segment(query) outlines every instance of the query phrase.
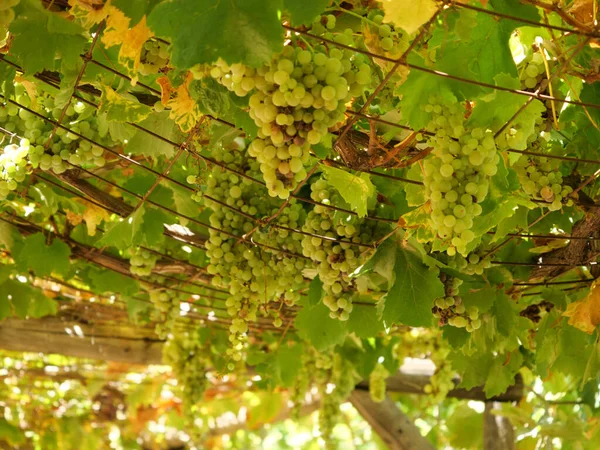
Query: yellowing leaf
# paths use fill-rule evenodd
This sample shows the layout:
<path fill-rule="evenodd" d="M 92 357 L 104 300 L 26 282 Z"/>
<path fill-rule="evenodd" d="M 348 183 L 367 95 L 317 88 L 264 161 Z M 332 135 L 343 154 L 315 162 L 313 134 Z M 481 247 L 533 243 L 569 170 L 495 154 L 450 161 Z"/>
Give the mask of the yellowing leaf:
<path fill-rule="evenodd" d="M 103 221 L 108 220 L 110 216 L 107 211 L 99 207 L 94 204 L 82 199 L 74 199 L 74 201 L 84 205 L 85 209 L 84 213 L 82 215 L 69 211 L 66 212 L 67 218 L 71 224 L 75 226 L 79 224 L 83 221 L 85 221 L 88 231 L 88 235 L 93 236 L 95 235 L 97 226 Z"/>
<path fill-rule="evenodd" d="M 101 99 L 99 112 L 107 114 L 106 118 L 110 121 L 127 122 L 139 122 L 151 115 L 152 109 L 146 105 L 140 103 L 136 98 L 129 94 L 122 94 L 115 91 L 109 86 L 103 85 L 101 87 L 103 94 Z"/>
<path fill-rule="evenodd" d="M 600 322 L 600 283 L 595 281 L 592 285 L 589 293 L 585 299 L 569 304 L 566 311 L 563 314 L 563 316 L 569 317 L 569 324 L 589 334 L 592 334 Z"/>
<path fill-rule="evenodd" d="M 69 4 L 71 7 L 70 14 L 83 22 L 83 24 L 86 28 L 90 28 L 95 24 L 99 23 L 106 18 L 108 11 L 104 4 L 103 0 L 69 0 Z"/>
<path fill-rule="evenodd" d="M 106 23 L 106 28 L 103 34 L 102 41 L 107 47 L 121 45 L 118 58 L 119 62 L 127 68 L 134 85 L 137 79 L 137 72 L 140 62 L 141 52 L 146 41 L 155 35 L 152 32 L 146 25 L 146 17 L 144 16 L 133 28 L 129 28 L 130 20 L 124 13 L 115 7 L 108 4 L 104 7 L 108 12 Z"/>
<path fill-rule="evenodd" d="M 192 72 L 188 72 L 185 80 L 178 88 L 173 88 L 168 77 L 164 76 L 157 79 L 162 91 L 161 102 L 166 106 L 170 108 L 170 116 L 179 126 L 183 132 L 189 132 L 196 124 L 201 117 L 201 113 L 196 102 L 191 97 L 189 91 L 189 86 L 193 78 Z"/>
<path fill-rule="evenodd" d="M 382 4 L 385 12 L 384 22 L 391 22 L 400 27 L 410 34 L 415 32 L 434 15 L 439 8 L 433 0 L 383 0 Z"/>

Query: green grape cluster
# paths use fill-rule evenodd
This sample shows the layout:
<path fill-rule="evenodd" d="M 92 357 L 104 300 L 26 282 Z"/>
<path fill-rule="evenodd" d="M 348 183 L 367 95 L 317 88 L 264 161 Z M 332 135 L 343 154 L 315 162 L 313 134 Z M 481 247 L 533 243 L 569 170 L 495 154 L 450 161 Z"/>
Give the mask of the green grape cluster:
<path fill-rule="evenodd" d="M 206 376 L 207 370 L 211 368 L 211 364 L 209 358 L 205 355 L 206 350 L 202 346 L 202 342 L 192 330 L 179 330 L 171 333 L 163 349 L 163 360 L 165 364 L 170 366 L 178 381 L 178 385 L 182 387 L 184 406 L 187 411 L 202 400 L 204 392 L 208 384 L 208 380 Z"/>
<path fill-rule="evenodd" d="M 267 245 L 288 252 L 286 253 L 242 242 L 234 236 L 253 231 L 258 225 L 252 218 L 270 217 L 278 211 L 279 206 L 275 200 L 266 195 L 266 190 L 263 185 L 253 182 L 240 174 L 255 178 L 260 175 L 259 163 L 240 150 L 225 150 L 217 148 L 212 151 L 212 157 L 218 162 L 226 165 L 237 174 L 215 165 L 205 180 L 206 190 L 194 197 L 211 209 L 210 225 L 216 229 L 209 230 L 210 237 L 206 244 L 207 255 L 211 261 L 206 270 L 213 276 L 212 283 L 228 290 L 230 294 L 226 301 L 227 312 L 233 318 L 230 328 L 230 339 L 232 346 L 228 351 L 235 362 L 241 360 L 242 339 L 248 330 L 248 322 L 256 320 L 260 306 L 273 301 L 294 305 L 300 297 L 299 290 L 305 285 L 302 273 L 306 263 L 305 259 L 293 255 L 301 253 L 300 235 L 286 230 L 269 227 L 256 229 L 252 237 L 253 242 Z M 293 198 L 275 219 L 278 225 L 298 229 L 304 217 L 304 210 Z M 281 318 L 276 314 L 273 325 L 282 326 Z M 190 176 L 188 181 L 197 182 L 197 178 Z"/>
<path fill-rule="evenodd" d="M 25 139 L 21 139 L 18 144 L 10 144 L 4 147 L 2 154 L 0 154 L 0 200 L 5 200 L 11 191 L 16 189 L 19 183 L 23 181 L 28 173 L 27 166 L 27 158 L 31 150 L 29 140 Z"/>
<path fill-rule="evenodd" d="M 573 205 L 573 200 L 567 197 L 574 191 L 569 185 L 563 185 L 563 179 L 560 167 L 559 160 L 549 158 L 542 156 L 526 155 L 522 155 L 513 166 L 516 172 L 524 192 L 532 198 L 546 202 L 547 206 L 550 211 L 556 211 L 561 209 L 563 205 L 563 200 L 569 206 Z"/>
<path fill-rule="evenodd" d="M 158 73 L 163 68 L 168 65 L 169 59 L 168 45 L 160 41 L 154 39 L 150 39 L 144 43 L 140 58 L 140 63 L 137 71 L 142 75 L 153 75 Z"/>
<path fill-rule="evenodd" d="M 454 268 L 468 275 L 482 275 L 486 269 L 490 268 L 492 264 L 491 261 L 491 257 L 487 255 L 487 251 L 483 246 L 469 253 L 466 257 L 458 254 L 448 258 L 448 267 Z"/>
<path fill-rule="evenodd" d="M 6 43 L 7 36 L 9 27 L 12 22 L 15 18 L 15 13 L 13 7 L 17 5 L 21 0 L 2 0 L 0 3 L 0 47 L 3 47 Z"/>
<path fill-rule="evenodd" d="M 154 268 L 156 264 L 158 257 L 150 251 L 144 249 L 138 248 L 132 248 L 127 251 L 129 257 L 130 265 L 130 270 L 132 274 L 140 276 L 147 276 L 151 275 Z"/>
<path fill-rule="evenodd" d="M 539 87 L 542 81 L 547 78 L 546 68 L 544 62 L 544 57 L 538 49 L 537 51 L 533 51 L 527 54 L 523 60 L 519 64 L 519 77 L 521 84 L 521 88 L 527 90 L 534 90 Z M 552 60 L 548 61 L 550 67 Z"/>
<path fill-rule="evenodd" d="M 25 109 L 10 103 L 0 107 L 0 126 L 6 130 L 19 136 L 29 141 L 29 151 L 26 158 L 27 171 L 37 168 L 59 174 L 71 168 L 70 164 L 78 166 L 85 165 L 97 167 L 104 167 L 105 161 L 103 156 L 104 150 L 100 147 L 80 138 L 78 134 L 107 146 L 114 146 L 115 143 L 104 129 L 97 124 L 95 116 L 95 109 L 79 101 L 67 107 L 63 122 L 68 123 L 71 132 L 59 127 L 53 133 L 53 125 Z M 16 84 L 17 102 L 35 111 L 44 116 L 57 120 L 61 117 L 62 108 L 55 107 L 54 99 L 46 94 L 42 93 L 33 105 L 22 85 Z M 51 133 L 53 138 L 49 140 Z"/>
<path fill-rule="evenodd" d="M 385 399 L 386 395 L 386 380 L 390 374 L 383 364 L 377 363 L 374 368 L 369 377 L 369 389 L 370 395 L 372 400 L 377 403 L 381 403 Z"/>
<path fill-rule="evenodd" d="M 355 286 L 350 276 L 366 259 L 360 248 L 350 243 L 372 243 L 383 233 L 377 222 L 361 219 L 356 216 L 347 214 L 340 214 L 335 210 L 322 205 L 345 206 L 348 210 L 348 206 L 343 200 L 336 189 L 329 185 L 324 178 L 319 178 L 311 184 L 311 199 L 322 204 L 316 206 L 309 212 L 302 230 L 314 236 L 305 236 L 302 240 L 302 251 L 304 255 L 312 259 L 317 266 L 319 276 L 324 285 L 325 295 L 323 299 L 324 304 L 330 309 L 330 317 L 339 319 L 343 321 L 348 320 L 353 309 L 352 302 L 352 297 Z M 343 240 L 348 242 L 336 242 L 328 239 Z"/>
<path fill-rule="evenodd" d="M 344 121 L 346 105 L 354 97 L 362 95 L 371 83 L 371 69 L 365 57 L 351 50 L 329 49 L 322 45 L 304 49 L 299 46 L 287 45 L 281 54 L 274 58 L 268 65 L 255 69 L 239 64 L 229 65 L 220 59 L 210 71 L 210 75 L 238 96 L 245 96 L 252 93 L 249 99 L 249 114 L 259 128 L 258 136 L 248 148 L 248 154 L 257 159 L 270 196 L 286 199 L 290 193 L 307 174 L 306 168 L 310 155 L 311 146 L 321 143 L 326 134 Z M 323 29 L 320 35 L 346 45 L 354 45 L 352 31 L 336 34 L 328 33 Z M 335 22 L 331 17 L 326 20 Z"/>
<path fill-rule="evenodd" d="M 439 320 L 440 327 L 447 324 L 459 328 L 464 328 L 469 332 L 479 329 L 482 324 L 479 314 L 478 308 L 474 306 L 467 308 L 459 295 L 459 288 L 462 283 L 460 279 L 441 273 L 440 278 L 444 284 L 445 288 L 445 296 L 436 299 L 432 312 Z"/>
<path fill-rule="evenodd" d="M 490 178 L 497 172 L 499 157 L 492 131 L 479 128 L 465 128 L 464 110 L 460 104 L 448 102 L 432 96 L 424 107 L 425 112 L 431 114 L 431 120 L 425 129 L 433 135 L 427 139 L 427 144 L 433 148 L 431 155 L 423 162 L 425 194 L 430 203 L 431 209 L 430 225 L 440 238 L 448 244 L 447 253 L 451 256 L 457 253 L 463 254 L 467 253 L 467 245 L 477 237 L 472 230 L 474 219 L 482 213 L 481 203 L 488 194 Z"/>

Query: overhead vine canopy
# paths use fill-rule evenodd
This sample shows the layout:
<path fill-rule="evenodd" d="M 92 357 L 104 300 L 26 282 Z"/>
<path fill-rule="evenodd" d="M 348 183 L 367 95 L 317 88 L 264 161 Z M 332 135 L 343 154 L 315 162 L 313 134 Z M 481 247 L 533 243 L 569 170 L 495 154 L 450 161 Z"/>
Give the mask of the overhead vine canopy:
<path fill-rule="evenodd" d="M 0 129 L 3 149 L 0 155 L 0 318 L 34 319 L 84 307 L 90 323 L 102 307 L 164 342 L 163 358 L 177 377 L 188 424 L 206 412 L 206 389 L 225 375 L 240 389 L 253 385 L 264 393 L 282 392 L 299 408 L 309 391 L 320 401 L 320 435 L 331 443 L 341 404 L 361 380 L 367 380 L 374 402 L 385 399 L 385 378 L 396 373 L 407 357 L 432 360 L 437 369 L 423 389 L 433 403 L 443 400 L 459 378 L 461 389 L 479 389 L 486 398 L 497 398 L 523 379 L 530 393 L 522 407 L 508 406 L 499 412 L 515 420 L 523 447 L 561 441 L 564 448 L 598 448 L 597 416 L 600 289 L 596 284 L 600 234 L 599 186 L 600 164 L 600 62 L 595 0 L 381 0 L 234 0 L 230 1 L 190 0 L 5 0 L 0 3 Z M 439 429 L 428 436 L 437 445 L 478 448 L 479 442 L 441 437 Z M 532 407 L 547 411 L 530 421 Z M 547 406 L 563 396 L 562 406 Z"/>

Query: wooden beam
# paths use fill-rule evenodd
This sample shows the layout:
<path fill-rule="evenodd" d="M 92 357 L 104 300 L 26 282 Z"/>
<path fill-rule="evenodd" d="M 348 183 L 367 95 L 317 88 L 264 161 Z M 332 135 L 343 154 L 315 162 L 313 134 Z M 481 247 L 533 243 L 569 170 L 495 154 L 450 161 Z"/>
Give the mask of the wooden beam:
<path fill-rule="evenodd" d="M 484 450 L 515 450 L 515 434 L 514 429 L 510 421 L 507 417 L 492 414 L 492 410 L 499 407 L 498 402 L 486 402 L 484 414 L 484 428 L 483 432 L 484 440 L 483 446 Z"/>
<path fill-rule="evenodd" d="M 388 392 L 409 393 L 426 395 L 424 391 L 424 387 L 429 384 L 432 373 L 427 374 L 410 372 L 408 368 L 403 366 L 399 372 L 389 377 L 386 381 L 386 388 Z M 517 376 L 513 385 L 508 388 L 506 392 L 490 399 L 497 402 L 508 402 L 519 401 L 523 396 L 523 381 L 521 377 Z M 483 387 L 479 386 L 469 390 L 458 388 L 452 389 L 448 394 L 449 397 L 472 400 L 486 401 L 487 399 L 484 392 Z M 368 391 L 369 387 L 368 379 L 357 384 L 357 389 Z M 454 381 L 456 387 L 460 381 L 457 377 Z"/>
<path fill-rule="evenodd" d="M 360 390 L 354 390 L 349 399 L 352 404 L 391 450 L 433 450 L 434 448 L 425 437 L 422 436 L 419 430 L 410 420 L 406 415 L 399 410 L 395 403 L 388 395 L 382 403 L 376 403 L 372 401 L 369 392 Z"/>
<path fill-rule="evenodd" d="M 162 364 L 162 341 L 158 340 L 152 331 L 147 329 L 113 324 L 97 323 L 92 325 L 79 321 L 70 320 L 65 317 L 57 316 L 40 319 L 21 320 L 17 319 L 6 319 L 0 323 L 0 348 L 13 351 L 29 352 L 52 353 L 76 357 L 121 362 L 133 364 Z"/>

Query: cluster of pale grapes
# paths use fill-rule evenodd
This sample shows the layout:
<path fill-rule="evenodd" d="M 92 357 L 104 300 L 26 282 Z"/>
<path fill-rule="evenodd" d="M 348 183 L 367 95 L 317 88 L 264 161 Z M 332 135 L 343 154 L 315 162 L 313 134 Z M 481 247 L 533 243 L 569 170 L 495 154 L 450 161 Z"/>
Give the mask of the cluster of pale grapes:
<path fill-rule="evenodd" d="M 168 44 L 154 39 L 150 39 L 144 43 L 140 58 L 140 63 L 137 71 L 142 75 L 152 75 L 157 73 L 168 64 L 169 60 Z"/>
<path fill-rule="evenodd" d="M 536 51 L 529 52 L 519 64 L 519 77 L 522 89 L 530 90 L 534 90 L 539 87 L 542 81 L 547 78 L 546 68 L 544 62 L 544 56 L 538 48 Z M 552 62 L 550 59 L 549 63 L 549 67 Z"/>
<path fill-rule="evenodd" d="M 104 145 L 111 146 L 115 144 L 105 130 L 101 130 L 95 119 L 95 109 L 81 102 L 77 102 L 67 108 L 63 122 L 68 124 L 70 131 L 58 127 L 52 135 L 53 125 L 25 109 L 10 103 L 0 107 L 0 127 L 25 139 L 28 144 L 23 146 L 29 148 L 27 155 L 20 156 L 25 161 L 25 165 L 20 166 L 27 171 L 37 168 L 59 174 L 71 168 L 70 164 L 76 166 L 85 165 L 101 167 L 105 164 L 104 150 L 77 135 L 81 135 Z M 42 93 L 33 105 L 22 85 L 16 84 L 17 102 L 37 112 L 43 116 L 58 120 L 62 113 L 62 108 L 55 107 L 54 99 L 48 95 Z M 7 169 L 0 167 L 3 171 Z"/>
<path fill-rule="evenodd" d="M 386 380 L 390 374 L 383 364 L 377 363 L 374 368 L 369 377 L 369 389 L 370 395 L 372 400 L 377 403 L 381 403 L 385 399 L 386 395 Z"/>
<path fill-rule="evenodd" d="M 259 164 L 255 159 L 247 158 L 243 150 L 224 150 L 217 148 L 212 151 L 212 156 L 216 161 L 225 165 L 231 170 L 215 165 L 205 181 L 205 191 L 195 196 L 211 209 L 209 239 L 205 245 L 210 263 L 207 267 L 208 274 L 213 275 L 212 283 L 229 291 L 229 296 L 226 301 L 227 312 L 232 318 L 230 339 L 232 346 L 228 352 L 235 362 L 241 360 L 242 337 L 248 330 L 248 322 L 255 321 L 260 307 L 271 302 L 282 302 L 292 306 L 299 298 L 299 291 L 304 285 L 303 270 L 307 260 L 293 255 L 301 255 L 301 235 L 279 228 L 275 225 L 256 229 L 251 240 L 257 244 L 264 244 L 282 251 L 241 242 L 241 233 L 249 233 L 257 227 L 258 222 L 253 220 L 271 216 L 279 210 L 278 202 L 267 195 L 265 186 L 247 178 L 260 176 Z M 275 224 L 297 230 L 304 217 L 303 208 L 292 199 L 277 217 Z M 281 326 L 282 319 L 277 315 L 274 320 L 274 326 Z M 186 181 L 194 183 L 198 181 L 193 175 Z"/>
<path fill-rule="evenodd" d="M 496 173 L 499 157 L 492 132 L 481 128 L 465 128 L 464 110 L 460 103 L 447 102 L 433 96 L 423 109 L 432 116 L 426 130 L 432 134 L 427 140 L 427 144 L 433 148 L 431 155 L 423 162 L 425 194 L 430 203 L 431 211 L 430 225 L 448 246 L 447 253 L 451 256 L 457 253 L 463 254 L 467 253 L 467 245 L 476 238 L 472 230 L 474 218 L 482 213 L 481 203 L 487 196 L 490 178 Z"/>
<path fill-rule="evenodd" d="M 459 255 L 458 254 L 448 258 L 448 266 L 469 275 L 482 275 L 486 269 L 488 269 L 492 266 L 491 258 L 485 248 L 480 246 L 466 256 Z"/>
<path fill-rule="evenodd" d="M 352 364 L 348 360 L 337 353 L 332 354 L 332 365 L 327 369 L 320 369 L 323 373 L 317 377 L 318 388 L 321 401 L 321 406 L 319 412 L 319 430 L 326 443 L 326 448 L 332 448 L 333 442 L 331 438 L 334 426 L 340 421 L 340 412 L 339 405 L 343 403 L 354 389 L 359 380 L 359 377 Z M 332 391 L 330 386 L 334 386 Z"/>
<path fill-rule="evenodd" d="M 479 314 L 478 308 L 474 306 L 467 308 L 459 295 L 459 288 L 462 283 L 460 279 L 441 273 L 440 278 L 444 284 L 445 288 L 445 296 L 437 298 L 432 311 L 435 317 L 439 318 L 439 325 L 443 326 L 447 324 L 459 328 L 465 328 L 469 332 L 479 329 L 482 324 Z"/>
<path fill-rule="evenodd" d="M 302 252 L 317 265 L 318 274 L 324 286 L 325 294 L 323 298 L 324 303 L 330 310 L 330 317 L 339 319 L 343 321 L 348 320 L 353 308 L 351 299 L 354 291 L 353 281 L 350 276 L 365 260 L 366 256 L 361 251 L 361 247 L 352 244 L 363 243 L 368 244 L 376 241 L 382 231 L 376 222 L 364 219 L 348 214 L 342 214 L 326 205 L 349 208 L 335 188 L 329 185 L 324 178 L 319 178 L 311 184 L 311 199 L 322 204 L 314 207 L 308 214 L 302 230 L 312 235 L 306 235 L 302 240 Z M 345 242 L 335 242 L 341 240 Z"/>
<path fill-rule="evenodd" d="M 12 8 L 18 4 L 21 0 L 2 0 L 0 3 L 0 47 L 2 47 L 6 44 L 8 29 L 10 25 L 15 18 L 15 13 Z"/>
<path fill-rule="evenodd" d="M 129 257 L 130 265 L 130 270 L 132 274 L 140 276 L 150 276 L 156 264 L 158 256 L 148 250 L 137 247 L 126 250 Z"/>
<path fill-rule="evenodd" d="M 171 333 L 163 349 L 163 360 L 165 364 L 170 366 L 178 381 L 178 385 L 182 388 L 183 396 L 183 404 L 186 411 L 190 411 L 191 407 L 197 404 L 202 400 L 204 392 L 208 384 L 206 373 L 211 366 L 210 361 L 206 355 L 206 350 L 202 346 L 202 342 L 193 330 L 178 330 Z"/>
<path fill-rule="evenodd" d="M 4 147 L 3 153 L 0 156 L 0 200 L 5 200 L 11 191 L 16 190 L 18 183 L 23 182 L 27 174 L 27 157 L 30 153 L 30 142 L 26 139 L 21 139 L 18 144 L 10 144 Z"/>
<path fill-rule="evenodd" d="M 268 65 L 255 69 L 239 64 L 229 65 L 220 59 L 210 71 L 210 75 L 221 84 L 239 96 L 245 96 L 252 93 L 249 99 L 249 114 L 259 128 L 258 136 L 248 148 L 248 154 L 257 159 L 270 196 L 288 198 L 290 193 L 307 174 L 306 169 L 312 145 L 321 143 L 326 134 L 345 120 L 346 104 L 355 97 L 362 95 L 371 83 L 371 69 L 365 57 L 351 50 L 329 49 L 322 45 L 304 49 L 299 46 L 287 45 L 281 54 L 274 58 Z M 345 45 L 354 45 L 351 29 L 336 35 L 323 31 L 322 36 Z M 327 23 L 335 25 L 335 16 L 327 17 Z"/>
<path fill-rule="evenodd" d="M 368 15 L 363 28 L 367 30 L 364 34 L 365 44 L 370 51 L 377 54 L 382 54 L 387 57 L 392 58 L 398 58 L 408 47 L 408 40 L 405 35 L 400 29 L 396 29 L 392 24 L 382 24 L 384 17 L 379 11 L 373 10 Z M 391 67 L 393 63 L 386 62 L 385 64 Z M 381 61 L 376 61 L 377 64 L 382 65 Z"/>
<path fill-rule="evenodd" d="M 523 191 L 533 199 L 543 201 L 542 206 L 547 206 L 550 211 L 556 211 L 562 208 L 564 201 L 567 206 L 571 206 L 574 202 L 568 197 L 574 191 L 569 185 L 563 185 L 563 176 L 560 170 L 560 160 L 543 156 L 522 154 L 513 166 L 521 184 Z M 550 136 L 546 133 L 540 133 L 530 145 L 531 150 L 537 153 L 546 153 L 552 150 L 553 145 L 545 140 Z"/>

